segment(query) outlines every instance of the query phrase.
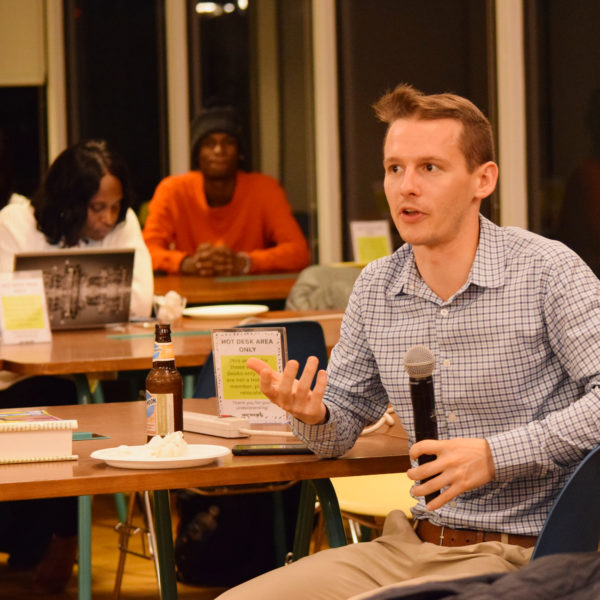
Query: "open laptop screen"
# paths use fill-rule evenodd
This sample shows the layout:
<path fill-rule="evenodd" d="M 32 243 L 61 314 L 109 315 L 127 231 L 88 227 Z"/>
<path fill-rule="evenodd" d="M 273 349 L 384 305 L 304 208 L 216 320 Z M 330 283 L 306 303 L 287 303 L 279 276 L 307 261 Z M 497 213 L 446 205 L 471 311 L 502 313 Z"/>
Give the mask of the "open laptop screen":
<path fill-rule="evenodd" d="M 14 271 L 33 270 L 42 270 L 50 325 L 52 330 L 96 327 L 128 321 L 133 273 L 134 249 L 107 250 L 103 249 L 85 250 L 78 248 L 47 252 L 15 254 Z"/>

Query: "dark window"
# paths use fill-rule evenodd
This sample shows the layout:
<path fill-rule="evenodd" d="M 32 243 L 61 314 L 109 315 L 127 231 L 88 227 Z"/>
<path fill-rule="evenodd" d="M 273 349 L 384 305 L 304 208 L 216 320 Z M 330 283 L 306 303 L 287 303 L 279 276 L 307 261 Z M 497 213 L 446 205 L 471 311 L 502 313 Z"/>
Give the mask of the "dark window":
<path fill-rule="evenodd" d="M 245 158 L 242 164 L 243 168 L 251 168 L 253 164 L 250 154 L 252 146 L 251 135 L 251 109 L 249 25 L 248 11 L 240 9 L 234 2 L 216 2 L 213 12 L 197 12 L 196 5 L 210 4 L 188 0 L 188 14 L 190 49 L 189 63 L 190 67 L 190 113 L 193 118 L 204 106 L 219 105 L 230 105 L 236 108 L 242 120 L 245 139 Z"/>
<path fill-rule="evenodd" d="M 16 192 L 31 198 L 39 184 L 41 173 L 45 168 L 46 160 L 46 146 L 45 87 L 0 87 L 0 203 L 6 201 L 9 192 Z"/>
<path fill-rule="evenodd" d="M 149 200 L 158 182 L 168 174 L 163 0 L 65 0 L 65 34 L 67 74 L 69 143 L 89 138 L 105 138 L 125 158 L 131 170 L 139 202 Z"/>
<path fill-rule="evenodd" d="M 492 26 L 493 3 L 476 0 L 381 0 L 369 2 L 367 11 L 364 0 L 337 0 L 338 17 L 341 123 L 342 188 L 344 203 L 344 221 L 388 218 L 389 213 L 383 190 L 382 145 L 385 127 L 375 119 L 371 106 L 384 92 L 402 82 L 411 84 L 427 93 L 452 92 L 465 96 L 474 102 L 495 125 L 495 79 Z M 482 212 L 497 221 L 496 195 L 482 204 Z M 344 231 L 346 238 L 345 257 L 351 256 L 347 225 Z"/>
<path fill-rule="evenodd" d="M 598 25 L 600 21 L 600 4 L 595 0 L 529 0 L 525 5 L 529 190 L 529 229 L 565 242 L 583 257 L 600 276 L 600 46 L 598 42 Z"/>

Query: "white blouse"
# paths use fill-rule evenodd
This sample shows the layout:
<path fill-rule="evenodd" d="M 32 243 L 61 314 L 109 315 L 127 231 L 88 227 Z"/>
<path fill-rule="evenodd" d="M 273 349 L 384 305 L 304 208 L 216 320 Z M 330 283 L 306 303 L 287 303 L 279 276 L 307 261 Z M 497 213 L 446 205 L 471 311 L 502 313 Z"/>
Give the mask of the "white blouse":
<path fill-rule="evenodd" d="M 132 208 L 127 211 L 125 220 L 117 224 L 111 232 L 101 241 L 80 241 L 77 247 L 88 248 L 117 249 L 133 248 L 135 251 L 130 316 L 145 317 L 151 315 L 153 291 L 153 275 L 150 255 L 142 236 L 139 222 Z M 43 233 L 38 230 L 32 204 L 28 201 L 10 203 L 0 211 L 0 272 L 9 272 L 13 270 L 15 254 L 23 252 L 39 252 L 61 250 L 59 246 L 48 243 Z"/>

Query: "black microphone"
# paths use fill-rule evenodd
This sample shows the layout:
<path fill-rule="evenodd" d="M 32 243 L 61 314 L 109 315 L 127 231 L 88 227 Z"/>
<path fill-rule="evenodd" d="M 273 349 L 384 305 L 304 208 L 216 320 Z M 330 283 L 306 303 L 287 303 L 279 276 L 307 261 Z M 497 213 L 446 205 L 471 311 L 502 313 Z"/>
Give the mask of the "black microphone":
<path fill-rule="evenodd" d="M 404 356 L 404 366 L 409 376 L 410 392 L 413 407 L 415 436 L 416 441 L 427 439 L 437 439 L 438 435 L 437 428 L 437 420 L 435 410 L 434 391 L 432 375 L 435 365 L 435 358 L 432 352 L 426 346 L 418 345 L 410 348 Z M 435 455 L 424 454 L 418 457 L 419 466 L 435 459 Z M 427 503 L 436 497 L 440 492 L 436 491 L 424 497 Z M 427 482 L 431 477 L 420 482 Z"/>

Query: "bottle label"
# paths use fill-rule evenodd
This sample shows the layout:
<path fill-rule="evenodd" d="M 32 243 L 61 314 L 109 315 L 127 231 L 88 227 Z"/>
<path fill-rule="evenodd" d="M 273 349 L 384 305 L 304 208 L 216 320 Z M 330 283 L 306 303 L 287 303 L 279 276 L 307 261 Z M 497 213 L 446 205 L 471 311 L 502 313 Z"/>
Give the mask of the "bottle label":
<path fill-rule="evenodd" d="M 155 342 L 154 345 L 153 358 L 153 362 L 172 361 L 175 359 L 172 344 L 172 342 L 163 343 Z"/>
<path fill-rule="evenodd" d="M 174 396 L 172 393 L 162 394 L 161 393 L 155 394 L 146 391 L 146 433 L 150 436 L 159 435 L 163 436 L 175 431 L 174 406 Z"/>

